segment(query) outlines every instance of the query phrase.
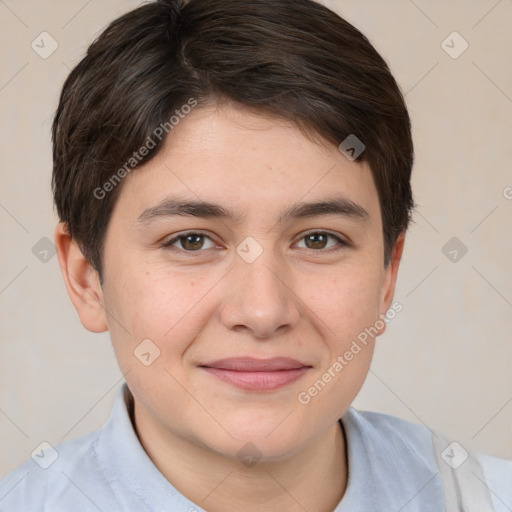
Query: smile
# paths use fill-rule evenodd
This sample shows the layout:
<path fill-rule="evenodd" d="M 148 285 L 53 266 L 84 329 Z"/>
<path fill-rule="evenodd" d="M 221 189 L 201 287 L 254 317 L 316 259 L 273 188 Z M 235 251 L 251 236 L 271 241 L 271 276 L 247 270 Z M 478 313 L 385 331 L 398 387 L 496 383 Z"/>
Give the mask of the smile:
<path fill-rule="evenodd" d="M 234 386 L 245 390 L 260 391 L 271 391 L 282 387 L 295 381 L 305 374 L 312 367 L 293 359 L 287 358 L 258 359 L 244 357 L 246 358 L 235 358 L 225 359 L 209 363 L 204 365 L 200 365 L 200 368 L 217 378 Z"/>

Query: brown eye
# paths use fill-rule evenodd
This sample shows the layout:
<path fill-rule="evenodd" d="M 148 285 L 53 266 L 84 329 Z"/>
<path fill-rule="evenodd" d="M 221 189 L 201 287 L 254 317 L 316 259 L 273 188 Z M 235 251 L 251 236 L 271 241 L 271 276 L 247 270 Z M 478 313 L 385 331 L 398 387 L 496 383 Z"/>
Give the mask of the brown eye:
<path fill-rule="evenodd" d="M 201 233 L 190 232 L 175 237 L 167 242 L 163 243 L 163 247 L 175 247 L 178 249 L 182 249 L 188 252 L 200 252 L 201 249 L 204 249 L 205 240 L 210 240 L 211 244 L 211 247 L 206 247 L 206 249 L 213 247 L 215 245 L 208 236 Z"/>
<path fill-rule="evenodd" d="M 193 234 L 191 235 L 187 235 L 180 238 L 181 243 L 183 248 L 187 250 L 195 250 L 200 249 L 203 245 L 204 241 L 203 239 L 203 235 L 197 235 Z"/>
<path fill-rule="evenodd" d="M 342 240 L 338 237 L 332 234 L 325 232 L 312 232 L 302 237 L 300 241 L 305 240 L 305 248 L 315 250 L 330 249 L 334 247 L 339 246 L 338 248 L 348 245 Z M 329 238 L 337 242 L 328 246 L 329 242 Z"/>
<path fill-rule="evenodd" d="M 314 233 L 316 234 L 311 234 L 306 236 L 305 238 L 306 242 L 306 246 L 311 249 L 321 249 L 325 248 L 326 244 L 327 244 L 328 236 L 324 234 L 318 234 Z"/>

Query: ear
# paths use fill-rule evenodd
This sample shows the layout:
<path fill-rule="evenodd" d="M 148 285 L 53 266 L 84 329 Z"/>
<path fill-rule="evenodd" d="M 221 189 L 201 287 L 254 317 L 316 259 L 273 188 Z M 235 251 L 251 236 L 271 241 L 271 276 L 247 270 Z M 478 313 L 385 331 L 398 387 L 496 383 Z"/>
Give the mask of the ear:
<path fill-rule="evenodd" d="M 76 243 L 70 236 L 65 224 L 61 222 L 57 225 L 54 236 L 59 264 L 68 294 L 77 311 L 83 326 L 90 331 L 98 333 L 108 330 L 103 302 L 103 294 L 98 273 L 84 256 Z"/>
<path fill-rule="evenodd" d="M 392 251 L 389 263 L 385 269 L 385 273 L 382 286 L 379 310 L 379 319 L 383 318 L 390 307 L 394 296 L 395 288 L 399 266 L 403 251 L 405 239 L 405 233 L 403 232 L 398 236 Z M 379 335 L 383 334 L 386 328 L 386 323 L 382 322 L 384 325 L 382 329 L 379 329 Z"/>

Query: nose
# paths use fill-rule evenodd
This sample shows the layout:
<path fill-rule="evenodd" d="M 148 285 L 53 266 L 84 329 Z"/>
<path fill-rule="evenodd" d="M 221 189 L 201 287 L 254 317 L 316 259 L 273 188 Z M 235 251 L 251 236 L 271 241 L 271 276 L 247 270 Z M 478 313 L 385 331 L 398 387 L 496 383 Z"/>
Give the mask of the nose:
<path fill-rule="evenodd" d="M 269 338 L 286 332 L 298 324 L 300 317 L 300 300 L 293 289 L 293 284 L 290 272 L 286 272 L 286 265 L 280 263 L 273 257 L 272 250 L 265 250 L 256 260 L 250 263 L 236 256 L 235 267 L 227 276 L 224 298 L 220 307 L 220 314 L 223 325 L 228 329 L 240 332 L 247 332 L 255 338 L 262 339 Z"/>

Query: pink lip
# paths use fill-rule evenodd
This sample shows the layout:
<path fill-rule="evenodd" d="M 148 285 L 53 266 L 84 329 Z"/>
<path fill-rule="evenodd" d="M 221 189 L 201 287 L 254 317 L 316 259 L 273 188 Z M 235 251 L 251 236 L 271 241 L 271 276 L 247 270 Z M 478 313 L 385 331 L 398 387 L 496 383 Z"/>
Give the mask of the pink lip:
<path fill-rule="evenodd" d="M 229 358 L 216 361 L 199 366 L 212 375 L 241 389 L 259 391 L 267 391 L 274 390 L 294 381 L 301 377 L 311 367 L 293 359 L 281 357 L 269 359 L 258 359 L 247 357 L 242 358 Z"/>

